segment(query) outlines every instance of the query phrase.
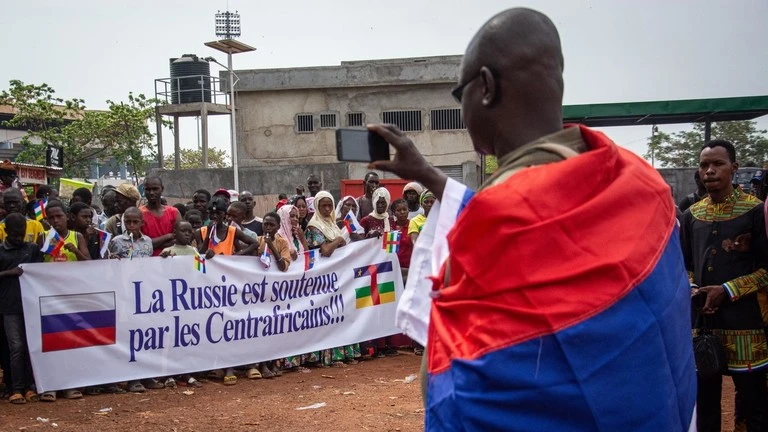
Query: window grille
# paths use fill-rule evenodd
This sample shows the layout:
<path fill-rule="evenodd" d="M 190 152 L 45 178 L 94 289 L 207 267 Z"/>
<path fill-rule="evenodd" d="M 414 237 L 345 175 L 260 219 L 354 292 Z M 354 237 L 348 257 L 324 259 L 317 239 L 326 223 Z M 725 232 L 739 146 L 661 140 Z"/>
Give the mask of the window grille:
<path fill-rule="evenodd" d="M 296 131 L 299 133 L 310 133 L 314 132 L 314 123 L 312 114 L 297 114 L 296 119 Z"/>
<path fill-rule="evenodd" d="M 320 114 L 320 128 L 337 128 L 337 115 L 334 113 L 330 113 L 328 114 Z"/>
<path fill-rule="evenodd" d="M 447 109 L 432 109 L 430 115 L 431 129 L 436 131 L 445 130 L 457 130 L 464 129 L 464 125 L 462 120 L 461 109 L 459 108 L 451 108 Z"/>
<path fill-rule="evenodd" d="M 406 110 L 402 111 L 388 111 L 382 113 L 382 119 L 384 123 L 389 123 L 397 125 L 399 129 L 405 132 L 422 131 L 422 112 L 419 110 Z"/>
<path fill-rule="evenodd" d="M 352 127 L 362 127 L 363 125 L 363 113 L 361 112 L 349 112 L 351 113 L 347 113 L 347 126 Z"/>

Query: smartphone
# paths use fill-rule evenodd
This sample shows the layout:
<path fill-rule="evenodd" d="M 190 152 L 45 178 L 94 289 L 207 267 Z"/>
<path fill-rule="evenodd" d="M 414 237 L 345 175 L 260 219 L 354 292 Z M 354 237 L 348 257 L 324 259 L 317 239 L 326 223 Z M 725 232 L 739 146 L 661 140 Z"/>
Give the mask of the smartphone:
<path fill-rule="evenodd" d="M 380 160 L 389 160 L 389 144 L 379 135 L 366 129 L 343 129 L 336 129 L 336 140 L 337 158 L 339 161 L 358 162 L 370 162 Z"/>

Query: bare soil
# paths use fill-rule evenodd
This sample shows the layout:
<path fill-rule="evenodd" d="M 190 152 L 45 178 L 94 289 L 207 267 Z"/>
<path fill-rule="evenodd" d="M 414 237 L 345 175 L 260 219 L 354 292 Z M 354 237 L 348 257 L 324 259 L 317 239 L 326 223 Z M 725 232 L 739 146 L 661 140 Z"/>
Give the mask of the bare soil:
<path fill-rule="evenodd" d="M 369 360 L 342 368 L 312 369 L 310 373 L 289 372 L 276 379 L 249 380 L 239 375 L 237 385 L 226 386 L 215 380 L 203 380 L 204 387 L 190 395 L 184 394 L 189 388 L 155 390 L 140 394 L 86 396 L 79 400 L 59 400 L 54 403 L 30 403 L 18 406 L 0 401 L 0 431 L 127 431 L 274 431 L 333 431 L 337 430 L 414 431 L 423 430 L 424 412 L 421 401 L 418 379 L 410 383 L 404 383 L 406 376 L 419 373 L 420 358 L 406 351 L 397 357 Z M 723 388 L 723 431 L 733 430 L 734 388 L 731 379 L 725 376 Z M 314 409 L 296 409 L 324 402 L 325 406 Z M 111 407 L 109 413 L 99 411 Z"/>

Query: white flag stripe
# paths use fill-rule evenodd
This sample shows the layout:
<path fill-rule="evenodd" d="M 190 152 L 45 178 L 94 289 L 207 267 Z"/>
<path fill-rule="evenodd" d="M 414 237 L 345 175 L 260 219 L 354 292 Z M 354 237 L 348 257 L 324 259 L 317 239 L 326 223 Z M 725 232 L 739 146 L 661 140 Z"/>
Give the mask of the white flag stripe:
<path fill-rule="evenodd" d="M 44 297 L 40 297 L 40 314 L 44 316 L 51 315 L 71 313 L 100 311 L 105 310 L 115 310 L 115 296 L 114 292 L 68 295 Z"/>

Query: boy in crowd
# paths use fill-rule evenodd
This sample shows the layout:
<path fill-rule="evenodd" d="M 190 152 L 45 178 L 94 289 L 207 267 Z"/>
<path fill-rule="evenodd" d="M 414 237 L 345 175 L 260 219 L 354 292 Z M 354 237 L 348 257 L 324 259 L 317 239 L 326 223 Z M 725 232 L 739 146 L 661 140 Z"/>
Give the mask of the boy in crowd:
<path fill-rule="evenodd" d="M 174 229 L 174 234 L 175 244 L 162 250 L 160 256 L 165 258 L 171 256 L 199 255 L 197 251 L 191 244 L 194 231 L 192 226 L 188 221 L 180 220 L 176 222 Z"/>
<path fill-rule="evenodd" d="M 6 237 L 0 248 L 0 324 L 5 330 L 8 348 L 10 352 L 10 364 L 11 388 L 12 393 L 9 398 L 9 402 L 16 404 L 23 404 L 29 401 L 35 401 L 39 398 L 34 390 L 34 380 L 29 357 L 21 298 L 19 279 L 23 272 L 19 264 L 42 262 L 42 254 L 36 243 L 25 242 L 26 226 L 26 218 L 19 213 L 11 213 L 5 218 L 6 230 Z"/>
<path fill-rule="evenodd" d="M 94 210 L 85 203 L 81 202 L 74 202 L 70 208 L 70 220 L 75 231 L 83 235 L 87 246 L 88 253 L 91 259 L 101 259 L 101 242 L 99 234 L 93 227 L 93 218 Z"/>
<path fill-rule="evenodd" d="M 62 202 L 57 200 L 48 201 L 46 208 L 46 217 L 48 222 L 52 227 L 64 241 L 64 245 L 60 251 L 55 255 L 45 255 L 44 260 L 46 262 L 85 261 L 91 259 L 88 249 L 88 245 L 82 233 L 73 230 L 69 230 L 68 225 L 69 218 Z"/>
<path fill-rule="evenodd" d="M 109 245 L 109 258 L 127 259 L 152 257 L 153 251 L 152 239 L 143 234 L 141 230 L 143 224 L 142 213 L 137 207 L 133 206 L 126 209 L 122 214 L 123 233 L 112 238 Z M 128 381 L 128 391 L 138 393 L 146 392 L 146 388 L 155 389 L 164 388 L 164 384 L 154 379 L 146 379 L 143 383 L 138 380 Z"/>

